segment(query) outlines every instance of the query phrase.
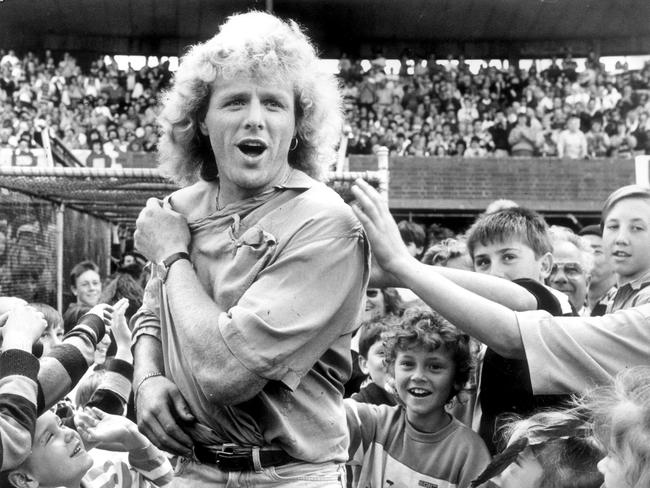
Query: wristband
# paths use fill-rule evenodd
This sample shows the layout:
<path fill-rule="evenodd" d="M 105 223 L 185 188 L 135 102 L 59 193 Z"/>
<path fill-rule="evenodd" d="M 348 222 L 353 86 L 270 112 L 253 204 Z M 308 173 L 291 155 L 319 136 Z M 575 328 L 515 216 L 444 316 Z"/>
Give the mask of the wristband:
<path fill-rule="evenodd" d="M 93 313 L 87 313 L 80 319 L 79 323 L 64 336 L 64 340 L 69 337 L 78 336 L 86 337 L 92 343 L 95 348 L 100 340 L 104 337 L 106 329 L 103 319 Z"/>
<path fill-rule="evenodd" d="M 153 371 L 155 372 L 151 372 L 147 373 L 142 379 L 141 378 L 137 385 L 133 390 L 134 394 L 134 404 L 137 404 L 137 398 L 139 390 L 144 382 L 149 379 L 155 377 L 160 376 L 164 376 L 164 373 L 159 371 Z"/>

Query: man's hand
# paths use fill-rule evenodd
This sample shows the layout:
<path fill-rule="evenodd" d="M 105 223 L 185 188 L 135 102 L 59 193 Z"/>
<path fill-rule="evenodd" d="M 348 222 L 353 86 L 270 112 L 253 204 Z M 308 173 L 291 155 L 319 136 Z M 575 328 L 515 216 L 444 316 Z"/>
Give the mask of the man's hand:
<path fill-rule="evenodd" d="M 165 451 L 180 455 L 187 456 L 191 455 L 193 444 L 191 439 L 178 424 L 179 421 L 186 422 L 194 422 L 194 417 L 191 413 L 187 404 L 176 385 L 170 380 L 163 376 L 158 376 L 147 379 L 140 385 L 136 395 L 136 411 L 139 429 L 154 445 Z"/>
<path fill-rule="evenodd" d="M 134 242 L 136 249 L 152 262 L 157 263 L 176 252 L 187 252 L 190 241 L 190 234 L 187 222 L 184 216 L 165 205 L 158 199 L 150 198 L 136 220 L 136 230 L 134 234 Z"/>
<path fill-rule="evenodd" d="M 3 337 L 2 350 L 15 349 L 20 349 L 28 352 L 32 350 L 32 344 L 36 342 L 41 336 L 47 325 L 44 315 L 31 307 L 24 305 L 7 312 L 6 324 L 1 328 Z"/>
<path fill-rule="evenodd" d="M 372 254 L 378 265 L 388 273 L 394 274 L 401 268 L 400 264 L 412 258 L 401 237 L 398 227 L 390 213 L 387 204 L 377 191 L 362 179 L 358 179 L 351 190 L 355 197 L 357 204 L 352 206 L 353 211 L 362 224 L 369 238 Z"/>

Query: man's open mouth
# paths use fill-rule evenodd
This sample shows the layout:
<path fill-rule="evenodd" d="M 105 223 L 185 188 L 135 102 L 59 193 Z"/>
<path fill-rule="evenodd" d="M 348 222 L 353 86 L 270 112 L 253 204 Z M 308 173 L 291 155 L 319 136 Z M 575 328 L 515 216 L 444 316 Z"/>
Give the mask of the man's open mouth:
<path fill-rule="evenodd" d="M 242 153 L 249 157 L 258 157 L 267 149 L 267 145 L 264 141 L 260 140 L 247 139 L 239 142 L 237 146 Z"/>

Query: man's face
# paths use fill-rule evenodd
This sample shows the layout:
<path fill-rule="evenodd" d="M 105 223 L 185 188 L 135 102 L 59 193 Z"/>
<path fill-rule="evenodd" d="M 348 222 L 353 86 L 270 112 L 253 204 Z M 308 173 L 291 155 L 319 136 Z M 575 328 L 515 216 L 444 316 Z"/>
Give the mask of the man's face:
<path fill-rule="evenodd" d="M 240 78 L 229 81 L 219 82 L 213 91 L 209 101 L 208 110 L 204 121 L 201 125 L 201 131 L 208 136 L 217 164 L 222 192 L 226 191 L 236 199 L 243 199 L 270 188 L 281 181 L 289 167 L 288 154 L 296 126 L 293 87 L 288 83 L 281 83 Z"/>
<path fill-rule="evenodd" d="M 583 260 L 582 251 L 576 247 L 573 243 L 566 241 L 561 241 L 554 244 L 553 259 L 553 264 L 549 278 L 549 285 L 567 295 L 570 302 L 576 310 L 580 310 L 584 305 L 588 288 L 590 276 L 590 270 L 585 270 L 582 264 Z"/>
<path fill-rule="evenodd" d="M 521 240 L 517 238 L 509 238 L 504 241 L 488 243 L 486 246 L 478 242 L 474 250 L 474 268 L 476 272 L 488 274 L 510 280 L 525 278 L 540 282 L 548 275 L 551 260 L 548 255 L 537 258 L 532 248 Z"/>

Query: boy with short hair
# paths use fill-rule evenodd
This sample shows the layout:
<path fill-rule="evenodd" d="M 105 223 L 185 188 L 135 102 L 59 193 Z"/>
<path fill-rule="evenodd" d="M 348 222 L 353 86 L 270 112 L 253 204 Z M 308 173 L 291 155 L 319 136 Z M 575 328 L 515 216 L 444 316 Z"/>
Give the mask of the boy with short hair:
<path fill-rule="evenodd" d="M 603 245 L 605 252 L 612 261 L 618 284 L 618 289 L 608 306 L 606 313 L 650 303 L 650 243 L 650 188 L 634 185 L 629 185 L 618 189 L 609 196 L 604 205 L 601 220 L 601 224 L 603 231 Z"/>
<path fill-rule="evenodd" d="M 403 486 L 447 486 L 468 487 L 470 482 L 489 462 L 490 456 L 481 439 L 472 431 L 446 412 L 445 406 L 460 390 L 469 377 L 472 364 L 469 348 L 469 338 L 435 312 L 425 308 L 407 310 L 399 326 L 385 336 L 386 360 L 389 373 L 393 379 L 400 404 L 392 407 L 385 405 L 377 406 L 345 400 L 350 436 L 350 463 L 355 468 L 354 485 L 363 488 L 368 486 L 381 487 L 396 484 Z"/>
<path fill-rule="evenodd" d="M 171 465 L 164 455 L 139 431 L 134 423 L 123 416 L 108 414 L 95 408 L 86 411 L 81 417 L 79 432 L 64 425 L 59 417 L 51 411 L 46 412 L 37 419 L 32 451 L 27 459 L 19 466 L 0 475 L 0 479 L 6 478 L 7 487 L 24 488 L 46 488 L 50 487 L 75 488 L 83 487 L 88 488 L 148 488 L 161 487 L 170 483 L 173 477 Z M 118 461 L 108 461 L 101 466 L 93 468 L 93 460 L 87 451 L 84 443 L 94 444 L 103 443 L 111 446 L 113 450 L 121 450 L 129 452 L 129 463 Z"/>
<path fill-rule="evenodd" d="M 7 313 L 8 317 L 2 329 L 3 339 L 0 356 L 0 482 L 5 471 L 16 467 L 27 457 L 32 442 L 36 417 L 53 405 L 74 386 L 91 362 L 97 342 L 103 337 L 107 326 L 111 323 L 112 309 L 104 304 L 96 305 L 68 334 L 62 343 L 54 348 L 49 355 L 39 360 L 29 352 L 35 339 L 40 336 L 46 325 L 43 314 L 25 305 L 22 300 L 6 306 L 9 297 L 0 297 L 0 320 L 4 320 Z M 10 339 L 10 331 L 16 327 L 39 332 L 36 336 L 28 334 L 12 334 L 15 339 Z"/>
<path fill-rule="evenodd" d="M 49 354 L 53 347 L 61 343 L 64 335 L 63 318 L 59 312 L 48 304 L 35 302 L 37 303 L 30 303 L 29 305 L 42 313 L 47 323 L 46 328 L 41 336 L 40 341 L 43 346 L 43 357 Z"/>
<path fill-rule="evenodd" d="M 385 389 L 386 374 L 385 357 L 385 350 L 382 335 L 394 328 L 400 323 L 398 317 L 388 314 L 363 323 L 359 331 L 359 355 L 358 359 L 360 369 L 371 381 L 359 391 L 350 397 L 357 402 L 379 405 L 383 404 L 392 406 L 396 404 L 394 396 Z"/>
<path fill-rule="evenodd" d="M 528 289 L 537 299 L 539 309 L 553 309 L 552 313 L 559 311 L 556 315 L 571 314 L 571 307 L 566 295 L 543 285 L 551 271 L 553 263 L 552 253 L 553 249 L 550 239 L 548 226 L 540 214 L 524 207 L 510 207 L 494 212 L 481 215 L 467 232 L 467 245 L 474 264 L 475 271 L 492 275 L 514 281 Z"/>
<path fill-rule="evenodd" d="M 513 281 L 528 290 L 537 299 L 537 309 L 547 311 L 553 315 L 572 315 L 572 308 L 566 295 L 545 285 L 544 280 L 550 275 L 553 263 L 552 248 L 547 225 L 542 216 L 531 210 L 521 207 L 513 207 L 480 216 L 468 231 L 467 243 L 476 272 L 489 274 Z M 527 361 L 505 358 L 489 348 L 485 352 L 480 373 L 479 400 L 482 412 L 478 431 L 493 455 L 498 451 L 495 435 L 505 413 L 513 413 L 523 416 L 530 415 L 536 408 L 556 406 L 565 400 L 565 396 L 533 396 Z"/>

